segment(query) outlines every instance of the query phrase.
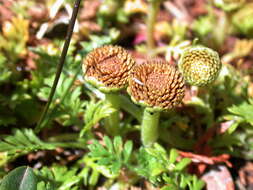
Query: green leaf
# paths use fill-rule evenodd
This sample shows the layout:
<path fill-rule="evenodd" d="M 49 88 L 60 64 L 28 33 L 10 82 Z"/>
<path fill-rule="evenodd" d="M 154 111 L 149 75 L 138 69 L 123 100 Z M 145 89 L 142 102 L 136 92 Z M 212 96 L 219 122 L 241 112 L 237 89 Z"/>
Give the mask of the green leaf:
<path fill-rule="evenodd" d="M 42 124 L 42 128 L 45 126 L 49 126 L 48 123 L 50 123 L 52 120 L 57 119 L 57 121 L 61 123 L 65 126 L 72 125 L 82 126 L 82 124 L 81 120 L 76 116 L 81 115 L 85 112 L 84 111 L 83 107 L 85 106 L 86 102 L 81 100 L 80 98 L 81 92 L 81 87 L 79 86 L 77 87 L 73 85 L 74 82 L 79 72 L 79 70 L 77 70 L 74 76 L 68 76 L 67 74 L 63 73 L 59 80 L 59 86 L 56 91 L 55 93 L 53 102 L 47 118 Z M 41 99 L 46 99 L 49 97 L 49 93 L 52 85 L 53 84 L 54 76 L 51 76 L 45 79 L 44 80 L 45 86 L 40 89 L 38 95 Z"/>
<path fill-rule="evenodd" d="M 37 178 L 32 169 L 28 167 L 24 166 L 17 168 L 12 171 L 6 176 L 5 176 L 1 182 L 0 189 L 1 190 L 37 190 Z"/>
<path fill-rule="evenodd" d="M 176 149 L 171 149 L 170 154 L 169 161 L 170 163 L 174 163 L 175 162 L 177 157 L 178 157 L 178 153 Z"/>
<path fill-rule="evenodd" d="M 93 141 L 93 144 L 89 145 L 88 147 L 90 151 L 87 158 L 85 159 L 86 165 L 90 166 L 94 170 L 100 173 L 109 178 L 114 178 L 118 176 L 122 168 L 125 167 L 129 166 L 128 162 L 130 158 L 132 150 L 132 143 L 131 141 L 127 141 L 124 146 L 121 136 L 117 136 L 112 140 L 107 136 L 106 135 L 103 139 L 105 146 L 102 146 L 97 140 Z"/>
<path fill-rule="evenodd" d="M 56 147 L 55 145 L 41 141 L 34 133 L 31 129 L 25 129 L 21 130 L 17 130 L 15 131 L 13 136 L 9 136 L 5 137 L 1 142 L 0 140 L 0 152 L 7 152 L 9 159 L 11 159 L 21 155 L 27 154 L 28 152 L 35 151 L 40 149 L 49 150 L 55 149 Z"/>
<path fill-rule="evenodd" d="M 98 103 L 91 102 L 87 105 L 84 118 L 86 124 L 85 125 L 83 128 L 80 133 L 80 137 L 82 137 L 85 133 L 85 132 L 89 130 L 97 123 L 102 119 L 109 116 L 110 115 L 114 112 L 115 112 L 115 109 L 111 108 L 111 106 L 103 101 L 96 102 Z"/>
<path fill-rule="evenodd" d="M 204 188 L 205 184 L 205 182 L 201 180 L 200 180 L 194 175 L 192 178 L 192 184 L 190 184 L 192 185 L 188 184 L 190 187 L 190 189 L 195 190 L 202 190 L 200 189 Z"/>
<path fill-rule="evenodd" d="M 1 140 L 0 141 L 0 153 L 2 152 L 7 154 L 6 162 L 14 159 L 19 156 L 26 154 L 30 152 L 41 150 L 52 150 L 57 148 L 58 147 L 69 147 L 73 148 L 76 144 L 79 148 L 80 147 L 80 143 L 76 143 L 68 144 L 68 142 L 62 142 L 52 143 L 44 142 L 38 138 L 35 134 L 32 129 L 25 129 L 21 130 L 15 130 L 13 135 L 10 135 L 5 137 Z M 1 164 L 5 164 L 3 163 L 1 162 Z"/>
<path fill-rule="evenodd" d="M 177 163 L 174 169 L 180 171 L 184 169 L 185 169 L 186 166 L 191 163 L 191 159 L 187 158 L 183 158 L 178 164 Z"/>
<path fill-rule="evenodd" d="M 89 184 L 93 186 L 95 186 L 97 184 L 99 176 L 100 176 L 99 173 L 100 172 L 98 172 L 94 170 L 93 170 L 89 180 Z"/>
<path fill-rule="evenodd" d="M 98 35 L 89 35 L 90 41 L 91 42 L 82 42 L 81 45 L 83 48 L 84 53 L 89 52 L 94 49 L 101 46 L 106 44 L 110 44 L 116 40 L 120 35 L 120 32 L 115 28 L 111 28 L 113 29 L 109 29 L 109 35 L 102 35 L 104 36 Z"/>
<path fill-rule="evenodd" d="M 105 136 L 103 139 L 105 143 L 106 147 L 107 148 L 109 153 L 113 153 L 114 151 L 113 144 L 108 136 Z"/>
<path fill-rule="evenodd" d="M 44 181 L 42 181 L 38 183 L 37 186 L 37 190 L 55 190 L 55 189 L 52 185 L 52 184 L 48 182 L 49 183 L 45 183 Z"/>
<path fill-rule="evenodd" d="M 124 146 L 123 155 L 124 159 L 124 163 L 127 163 L 131 155 L 133 148 L 133 142 L 131 141 L 127 141 Z"/>
<path fill-rule="evenodd" d="M 246 102 L 244 102 L 238 105 L 233 105 L 233 106 L 228 108 L 228 110 L 229 112 L 234 114 L 235 115 L 239 116 L 245 120 L 245 121 L 249 123 L 253 126 L 253 104 L 250 104 Z"/>
<path fill-rule="evenodd" d="M 221 135 L 216 137 L 213 139 L 212 139 L 210 143 L 213 148 L 230 147 L 234 146 L 232 145 L 238 146 L 242 145 L 242 143 L 236 136 L 232 134 L 225 133 Z"/>
<path fill-rule="evenodd" d="M 193 22 L 193 31 L 196 32 L 198 36 L 203 37 L 207 35 L 213 30 L 213 26 L 215 21 L 215 18 L 213 16 L 209 15 L 205 16 L 200 17 Z"/>
<path fill-rule="evenodd" d="M 41 178 L 39 179 L 45 183 L 40 184 L 42 183 L 40 182 L 38 190 L 45 190 L 43 189 L 49 190 L 53 189 L 54 190 L 71 190 L 78 189 L 78 187 L 79 183 L 82 178 L 85 178 L 85 172 L 89 172 L 90 171 L 85 168 L 79 173 L 78 172 L 78 168 L 76 167 L 69 167 L 57 165 L 53 165 L 51 168 L 45 167 L 44 167 L 38 171 L 37 172 L 37 176 Z"/>
<path fill-rule="evenodd" d="M 114 139 L 113 144 L 116 151 L 117 152 L 121 153 L 123 149 L 123 145 L 122 138 L 118 136 L 117 135 Z"/>
<path fill-rule="evenodd" d="M 178 190 L 178 187 L 174 185 L 170 184 L 168 185 L 167 185 L 161 188 L 161 190 Z"/>
<path fill-rule="evenodd" d="M 171 149 L 169 156 L 165 149 L 160 145 L 156 143 L 155 146 L 147 148 L 142 148 L 139 153 L 137 157 L 138 161 L 138 166 L 135 170 L 138 174 L 146 178 L 153 184 L 158 186 L 162 186 L 162 189 L 167 190 L 174 189 L 187 190 L 185 189 L 194 190 L 201 190 L 195 187 L 200 185 L 197 178 L 196 179 L 185 171 L 186 167 L 191 161 L 191 160 L 187 158 L 181 159 L 183 160 L 177 161 L 178 154 L 176 149 Z"/>

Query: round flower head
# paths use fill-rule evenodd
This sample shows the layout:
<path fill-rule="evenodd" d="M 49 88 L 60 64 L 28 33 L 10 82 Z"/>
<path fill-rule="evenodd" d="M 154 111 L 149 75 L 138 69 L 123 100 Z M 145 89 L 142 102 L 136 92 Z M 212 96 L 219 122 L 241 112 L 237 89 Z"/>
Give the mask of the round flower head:
<path fill-rule="evenodd" d="M 186 82 L 187 82 L 191 85 L 199 86 L 203 86 L 208 84 L 214 81 L 218 76 L 219 72 L 221 68 L 221 61 L 220 61 L 218 53 L 211 49 L 206 47 L 200 46 L 194 46 L 196 47 L 191 47 L 186 49 L 183 53 L 179 61 L 179 69 L 182 73 Z"/>
<path fill-rule="evenodd" d="M 184 83 L 183 78 L 179 72 L 172 66 L 165 61 L 156 59 L 152 59 L 154 60 L 149 60 L 141 64 L 135 65 L 132 70 L 129 80 L 128 92 L 131 96 L 132 100 L 136 103 L 146 107 L 151 111 L 159 111 L 172 108 L 177 105 L 181 102 L 184 95 Z"/>
<path fill-rule="evenodd" d="M 121 47 L 117 46 L 108 45 L 101 47 L 97 48 L 90 52 L 86 57 L 83 62 L 82 68 L 84 73 L 84 79 L 89 83 L 93 85 L 103 92 L 112 92 L 120 90 L 126 87 L 130 71 L 135 62 L 127 51 Z"/>

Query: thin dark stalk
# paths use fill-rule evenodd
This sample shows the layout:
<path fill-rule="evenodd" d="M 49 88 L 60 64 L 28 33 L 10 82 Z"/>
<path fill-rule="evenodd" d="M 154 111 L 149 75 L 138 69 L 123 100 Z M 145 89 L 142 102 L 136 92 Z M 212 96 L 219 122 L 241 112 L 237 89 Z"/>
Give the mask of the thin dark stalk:
<path fill-rule="evenodd" d="M 80 69 L 81 65 L 76 71 L 75 75 L 73 76 L 71 81 L 63 95 L 60 98 L 59 103 L 56 104 L 58 105 L 54 105 L 56 106 L 50 109 L 52 110 L 48 111 L 48 117 L 42 121 L 42 123 L 40 125 L 42 129 L 46 123 L 47 124 L 50 119 L 51 119 L 51 115 L 55 112 L 60 105 L 62 105 L 63 102 L 67 96 L 77 77 L 80 71 Z"/>
<path fill-rule="evenodd" d="M 60 77 L 65 60 L 69 46 L 73 32 L 74 27 L 76 19 L 80 5 L 81 0 L 76 0 L 74 4 L 74 6 L 72 14 L 68 28 L 66 37 L 64 45 L 60 58 L 59 62 L 57 66 L 57 69 L 53 85 L 51 89 L 47 104 L 46 105 L 40 118 L 35 129 L 35 132 L 38 133 L 42 128 L 41 129 L 41 124 L 45 118 L 49 109 L 49 107 L 51 103 L 56 90 L 57 85 Z"/>
<path fill-rule="evenodd" d="M 158 14 L 161 1 L 162 0 L 149 0 L 147 20 L 146 22 L 147 28 L 147 42 L 148 52 L 149 56 L 153 56 L 153 52 L 155 48 L 155 43 L 154 34 L 155 26 L 157 15 Z"/>

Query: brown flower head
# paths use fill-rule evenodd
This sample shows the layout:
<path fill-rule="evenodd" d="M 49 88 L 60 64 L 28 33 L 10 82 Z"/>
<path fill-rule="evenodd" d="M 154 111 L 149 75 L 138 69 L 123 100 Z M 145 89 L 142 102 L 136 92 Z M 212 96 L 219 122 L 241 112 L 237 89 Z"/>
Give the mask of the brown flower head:
<path fill-rule="evenodd" d="M 101 47 L 95 49 L 88 54 L 83 62 L 83 71 L 85 76 L 85 80 L 95 86 L 100 90 L 104 92 L 110 92 L 117 91 L 123 88 L 125 88 L 128 83 L 129 74 L 132 67 L 135 63 L 133 59 L 127 51 L 121 47 L 117 46 L 108 45 Z"/>
<path fill-rule="evenodd" d="M 145 106 L 151 110 L 149 111 L 160 111 L 165 109 L 169 109 L 179 104 L 182 100 L 184 96 L 184 83 L 183 78 L 179 72 L 172 66 L 164 60 L 157 59 L 153 59 L 147 61 L 142 64 L 135 65 L 132 70 L 129 81 L 128 93 L 130 94 L 133 101 L 138 104 Z"/>

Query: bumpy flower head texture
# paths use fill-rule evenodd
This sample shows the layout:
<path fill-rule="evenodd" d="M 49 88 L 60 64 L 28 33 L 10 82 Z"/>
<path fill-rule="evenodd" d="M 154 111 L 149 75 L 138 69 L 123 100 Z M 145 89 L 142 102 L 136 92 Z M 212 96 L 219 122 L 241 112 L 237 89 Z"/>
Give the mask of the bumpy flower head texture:
<path fill-rule="evenodd" d="M 137 104 L 144 106 L 151 111 L 160 111 L 173 108 L 181 102 L 184 96 L 184 83 L 183 78 L 179 72 L 172 66 L 165 61 L 156 59 L 152 59 L 141 64 L 135 65 L 132 70 L 129 81 L 128 92 L 131 96 L 132 100 Z"/>
<path fill-rule="evenodd" d="M 189 83 L 190 85 L 199 86 L 204 86 L 211 83 L 212 82 L 217 78 L 221 68 L 221 61 L 220 61 L 218 53 L 211 49 L 206 47 L 198 46 L 194 46 L 196 47 L 191 47 L 186 49 L 183 53 L 179 61 L 179 69 L 183 74 L 185 81 Z"/>
<path fill-rule="evenodd" d="M 101 91 L 104 92 L 112 92 L 120 90 L 126 87 L 131 69 L 135 62 L 127 51 L 121 47 L 117 46 L 108 45 L 95 49 L 88 54 L 83 62 L 83 66 L 84 78 L 87 82 L 93 85 Z"/>

